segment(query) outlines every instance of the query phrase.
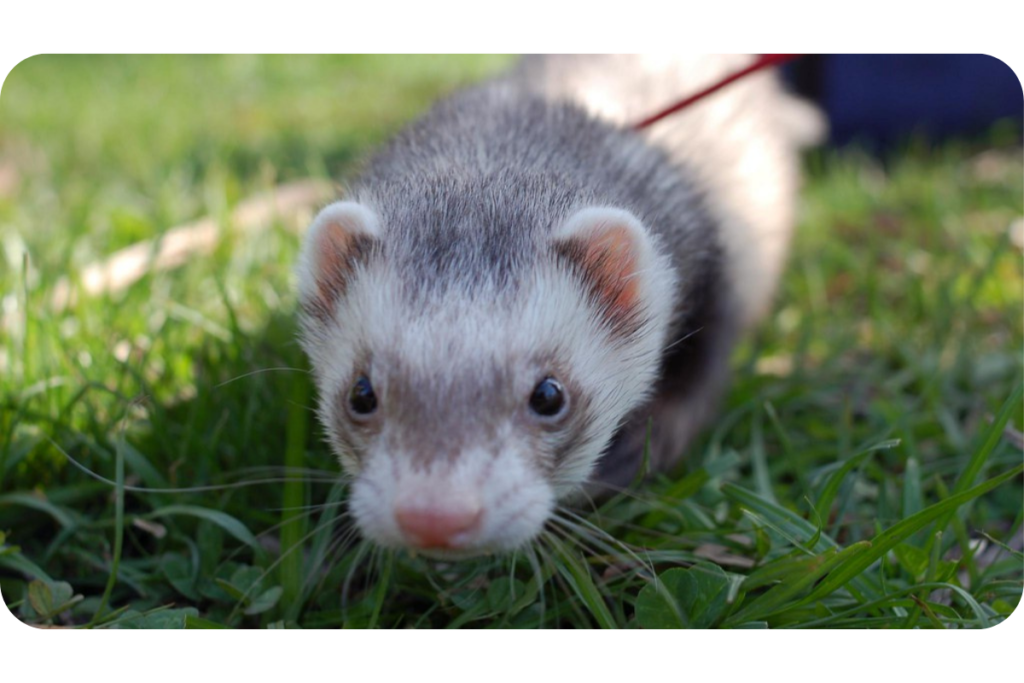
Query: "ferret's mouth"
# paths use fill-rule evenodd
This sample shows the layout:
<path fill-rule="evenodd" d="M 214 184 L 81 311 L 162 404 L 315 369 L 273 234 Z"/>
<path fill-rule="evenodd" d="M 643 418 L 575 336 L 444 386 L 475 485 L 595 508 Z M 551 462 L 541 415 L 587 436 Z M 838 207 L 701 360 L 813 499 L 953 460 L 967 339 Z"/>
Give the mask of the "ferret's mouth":
<path fill-rule="evenodd" d="M 478 538 L 453 540 L 449 543 L 430 545 L 422 545 L 408 539 L 376 539 L 371 535 L 369 539 L 398 551 L 402 551 L 411 557 L 422 557 L 437 561 L 450 562 L 497 556 L 513 553 L 527 545 L 534 539 L 534 534 L 523 538 L 519 538 L 510 543 L 508 539 Z"/>
<path fill-rule="evenodd" d="M 512 543 L 482 539 L 478 539 L 461 544 L 421 546 L 411 542 L 407 539 L 399 540 L 395 538 L 378 538 L 363 529 L 363 534 L 368 540 L 396 551 L 403 552 L 411 558 L 420 557 L 442 562 L 453 562 L 506 555 L 523 549 L 535 540 L 535 534 L 517 539 Z"/>
<path fill-rule="evenodd" d="M 405 460 L 391 459 L 400 465 L 395 468 L 384 467 L 389 461 L 383 458 L 377 469 L 367 469 L 353 483 L 349 505 L 356 526 L 364 538 L 381 546 L 436 560 L 454 561 L 489 555 L 507 555 L 530 543 L 541 534 L 554 506 L 553 494 L 546 482 L 523 465 L 515 452 L 497 463 L 505 470 L 502 477 L 487 477 L 472 468 L 480 461 L 491 464 L 495 458 L 463 458 L 463 472 L 404 472 L 402 466 Z"/>
<path fill-rule="evenodd" d="M 441 561 L 460 561 L 491 556 L 498 553 L 509 552 L 508 550 L 481 548 L 421 548 L 405 547 L 405 550 L 411 557 L 422 556 L 432 560 Z"/>

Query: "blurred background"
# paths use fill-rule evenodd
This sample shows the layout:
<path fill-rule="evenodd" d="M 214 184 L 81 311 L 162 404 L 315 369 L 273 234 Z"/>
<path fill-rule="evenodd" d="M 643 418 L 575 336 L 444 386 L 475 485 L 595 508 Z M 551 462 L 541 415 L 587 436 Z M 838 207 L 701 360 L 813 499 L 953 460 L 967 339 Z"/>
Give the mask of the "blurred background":
<path fill-rule="evenodd" d="M 954 136 L 977 136 L 998 122 L 1020 135 L 1023 97 L 1020 80 L 1011 68 L 995 57 L 984 55 L 903 55 L 893 54 L 851 55 L 808 55 L 786 66 L 785 73 L 795 90 L 817 102 L 827 114 L 831 123 L 830 144 L 837 145 L 856 143 L 876 149 L 896 145 L 913 135 L 925 136 L 933 142 Z"/>
<path fill-rule="evenodd" d="M 283 598 L 235 609 L 237 597 L 203 577 L 234 578 L 302 539 L 322 511 L 289 522 L 285 510 L 333 499 L 337 467 L 312 419 L 313 395 L 295 337 L 292 271 L 301 226 L 368 152 L 438 97 L 508 66 L 508 56 L 42 56 L 19 63 L 0 90 L 0 592 L 25 620 L 45 621 L 27 602 L 27 575 L 68 582 L 82 599 L 61 618 L 80 622 L 96 615 L 107 585 L 117 519 L 109 484 L 84 475 L 67 456 L 111 480 L 123 459 L 125 484 L 163 491 L 127 494 L 123 557 L 110 602 L 140 611 L 171 603 L 201 605 L 203 616 L 235 625 L 297 618 L 290 605 L 307 605 L 306 624 L 366 623 L 370 613 L 357 607 L 342 617 L 336 602 L 349 564 L 325 574 L 297 553 L 280 568 Z M 724 544 L 736 510 L 726 513 L 711 484 L 734 480 L 799 511 L 818 475 L 867 444 L 891 437 L 901 442 L 859 470 L 829 528 L 844 543 L 864 538 L 943 496 L 981 433 L 1021 381 L 1024 344 L 1024 167 L 1021 83 L 1003 63 L 985 56 L 871 56 L 811 56 L 787 68 L 793 87 L 822 104 L 832 120 L 830 146 L 809 152 L 801 225 L 774 315 L 736 353 L 737 378 L 717 424 L 696 447 L 684 470 L 707 466 L 709 484 L 693 498 L 698 510 L 671 533 L 687 549 L 698 548 L 711 531 L 688 537 L 689 525 L 719 520 Z M 186 235 L 214 235 L 203 254 L 142 272 L 130 284 L 89 293 L 75 284 L 116 251 L 141 244 L 143 259 L 160 248 L 154 240 L 184 226 Z M 1020 552 L 1022 500 L 1019 478 L 974 504 L 961 542 L 977 529 Z M 1010 564 L 985 599 L 995 612 L 1008 615 L 1020 596 L 1020 569 Z M 987 465 L 1000 471 L 1020 462 L 1020 415 Z M 312 180 L 306 199 L 277 211 L 258 203 L 280 187 Z M 267 479 L 270 484 L 179 494 L 166 489 Z M 306 467 L 296 488 L 282 475 L 284 465 Z M 451 617 L 451 604 L 431 618 Z"/>

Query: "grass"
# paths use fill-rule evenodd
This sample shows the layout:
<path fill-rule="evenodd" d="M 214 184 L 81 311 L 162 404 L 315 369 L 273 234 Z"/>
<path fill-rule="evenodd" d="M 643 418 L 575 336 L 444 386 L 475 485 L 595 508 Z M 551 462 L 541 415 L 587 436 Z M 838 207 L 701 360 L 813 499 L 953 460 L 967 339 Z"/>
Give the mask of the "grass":
<path fill-rule="evenodd" d="M 718 418 L 677 470 L 594 508 L 564 510 L 530 551 L 444 566 L 407 554 L 381 552 L 358 541 L 344 518 L 345 486 L 312 418 L 313 391 L 295 338 L 291 270 L 298 240 L 281 224 L 256 239 L 229 235 L 213 255 L 147 277 L 121 294 L 82 298 L 60 313 L 49 303 L 57 280 L 124 246 L 204 215 L 224 217 L 239 200 L 277 183 L 302 177 L 342 178 L 366 152 L 442 92 L 498 69 L 506 58 L 43 57 L 19 64 L 0 92 L 0 588 L 10 610 L 29 623 L 97 627 L 761 627 L 981 628 L 1002 622 L 1020 604 L 1024 567 L 1022 528 L 1021 419 L 1024 266 L 1009 226 L 1024 214 L 1021 141 L 1012 127 L 935 146 L 916 139 L 878 158 L 855 148 L 811 154 L 801 227 L 775 313 L 735 354 L 735 382 Z"/>

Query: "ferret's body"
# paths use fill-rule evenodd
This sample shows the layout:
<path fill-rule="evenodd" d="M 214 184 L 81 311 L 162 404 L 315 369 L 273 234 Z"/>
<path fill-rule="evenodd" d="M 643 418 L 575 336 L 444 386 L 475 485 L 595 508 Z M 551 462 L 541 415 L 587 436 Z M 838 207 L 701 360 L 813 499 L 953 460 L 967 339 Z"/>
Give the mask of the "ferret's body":
<path fill-rule="evenodd" d="M 535 536 L 559 501 L 596 482 L 623 486 L 636 472 L 650 423 L 652 464 L 661 469 L 680 457 L 690 436 L 709 416 L 725 380 L 727 357 L 737 334 L 763 314 L 775 289 L 793 220 L 797 181 L 797 151 L 819 125 L 811 110 L 784 94 L 771 73 L 753 76 L 640 135 L 626 125 L 745 64 L 745 56 L 662 60 L 633 57 L 531 57 L 506 76 L 445 99 L 375 156 L 343 201 L 324 210 L 311 229 L 299 270 L 305 347 L 311 356 L 321 395 L 321 417 L 347 472 L 353 476 L 352 510 L 363 531 L 381 543 L 459 554 L 515 547 Z"/>

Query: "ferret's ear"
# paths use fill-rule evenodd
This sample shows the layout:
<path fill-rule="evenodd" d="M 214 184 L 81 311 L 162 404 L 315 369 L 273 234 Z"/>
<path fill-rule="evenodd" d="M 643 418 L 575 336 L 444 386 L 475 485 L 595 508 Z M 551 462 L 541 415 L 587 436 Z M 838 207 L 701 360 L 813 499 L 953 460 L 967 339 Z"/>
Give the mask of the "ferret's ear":
<path fill-rule="evenodd" d="M 358 203 L 343 201 L 330 204 L 319 213 L 308 230 L 299 262 L 298 271 L 300 302 L 307 312 L 323 319 L 330 316 L 339 297 L 345 293 L 350 278 L 355 267 L 366 260 L 378 238 L 379 228 L 376 216 L 370 209 Z"/>
<path fill-rule="evenodd" d="M 572 215 L 554 235 L 556 253 L 580 275 L 611 326 L 618 331 L 629 333 L 639 325 L 647 293 L 645 288 L 646 274 L 655 259 L 654 249 L 647 231 L 637 218 L 627 211 L 614 208 L 585 208 Z"/>

